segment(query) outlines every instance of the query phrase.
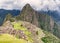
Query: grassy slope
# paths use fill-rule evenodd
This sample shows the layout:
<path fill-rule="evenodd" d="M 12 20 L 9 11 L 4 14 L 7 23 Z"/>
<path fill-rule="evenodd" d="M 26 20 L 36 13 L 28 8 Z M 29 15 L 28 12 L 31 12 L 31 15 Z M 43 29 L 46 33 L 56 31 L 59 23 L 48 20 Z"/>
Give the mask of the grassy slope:
<path fill-rule="evenodd" d="M 0 36 L 0 43 L 27 43 L 27 41 L 23 39 L 18 39 L 11 35 L 7 34 L 3 34 L 1 35 Z"/>
<path fill-rule="evenodd" d="M 12 24 L 14 27 L 14 29 L 18 30 L 22 30 L 27 37 L 27 40 L 31 42 L 32 43 L 33 41 L 32 37 L 30 36 L 32 35 L 31 32 L 28 31 L 27 28 L 23 27 L 25 26 L 21 26 L 22 24 L 22 22 L 12 22 Z"/>
<path fill-rule="evenodd" d="M 60 43 L 60 39 L 57 38 L 57 37 L 50 33 L 45 31 L 42 31 L 46 34 L 45 37 L 42 38 L 42 41 L 45 43 Z"/>

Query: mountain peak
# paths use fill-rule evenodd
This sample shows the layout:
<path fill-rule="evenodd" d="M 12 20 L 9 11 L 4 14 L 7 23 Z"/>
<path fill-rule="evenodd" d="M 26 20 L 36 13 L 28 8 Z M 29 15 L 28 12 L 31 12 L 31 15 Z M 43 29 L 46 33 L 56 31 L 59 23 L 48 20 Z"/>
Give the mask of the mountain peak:
<path fill-rule="evenodd" d="M 33 9 L 30 4 L 26 4 L 23 8 L 22 11 L 32 11 Z"/>
<path fill-rule="evenodd" d="M 31 5 L 29 4 L 24 5 L 27 7 L 31 7 Z"/>

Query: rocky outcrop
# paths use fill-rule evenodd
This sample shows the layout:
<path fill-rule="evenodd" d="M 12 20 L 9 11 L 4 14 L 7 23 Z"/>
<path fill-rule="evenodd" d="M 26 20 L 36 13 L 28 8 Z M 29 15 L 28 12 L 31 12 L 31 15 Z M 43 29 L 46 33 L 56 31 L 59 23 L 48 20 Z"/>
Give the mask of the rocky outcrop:
<path fill-rule="evenodd" d="M 17 20 L 21 20 L 29 22 L 37 26 L 38 26 L 38 18 L 36 17 L 36 13 L 37 14 L 35 10 L 33 10 L 31 6 L 28 4 L 25 6 L 24 6 L 21 12 L 21 14 L 16 17 Z"/>

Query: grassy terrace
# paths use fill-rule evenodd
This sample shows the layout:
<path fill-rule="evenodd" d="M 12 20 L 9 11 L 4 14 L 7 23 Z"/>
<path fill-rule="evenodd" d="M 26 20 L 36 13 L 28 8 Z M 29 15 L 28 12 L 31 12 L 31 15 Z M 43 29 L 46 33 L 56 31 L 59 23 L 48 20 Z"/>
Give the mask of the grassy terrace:
<path fill-rule="evenodd" d="M 31 32 L 28 31 L 27 28 L 24 27 L 24 26 L 22 26 L 22 22 L 11 22 L 15 30 L 22 30 L 26 36 L 28 37 L 26 38 L 27 40 L 21 38 L 20 39 L 15 37 L 15 36 L 9 34 L 2 34 L 2 35 L 0 35 L 0 43 L 33 43 L 33 40 L 31 36 L 32 35 Z M 28 40 L 28 41 L 27 40 Z"/>
<path fill-rule="evenodd" d="M 33 40 L 31 36 L 32 35 L 31 32 L 28 31 L 27 28 L 26 29 L 23 25 L 22 27 L 22 22 L 12 22 L 12 24 L 14 28 L 14 29 L 18 30 L 22 30 L 27 37 L 27 40 L 31 42 L 33 42 Z"/>
<path fill-rule="evenodd" d="M 7 34 L 3 34 L 1 35 L 0 36 L 0 43 L 27 43 L 27 41 L 23 39 L 18 39 L 11 35 Z"/>

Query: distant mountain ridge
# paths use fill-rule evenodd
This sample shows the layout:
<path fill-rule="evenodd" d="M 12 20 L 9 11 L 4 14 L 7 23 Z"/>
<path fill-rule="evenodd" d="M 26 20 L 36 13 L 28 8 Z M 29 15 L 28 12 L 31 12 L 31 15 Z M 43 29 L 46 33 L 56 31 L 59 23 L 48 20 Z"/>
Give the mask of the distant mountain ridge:
<path fill-rule="evenodd" d="M 20 12 L 19 10 L 8 10 L 0 9 L 0 25 L 2 25 L 5 18 L 7 14 L 12 14 L 10 15 L 16 16 L 21 13 Z"/>
<path fill-rule="evenodd" d="M 5 13 L 5 15 L 9 13 L 13 15 L 14 16 L 18 15 L 20 12 L 20 10 L 10 10 L 0 9 L 0 17 L 3 13 L 4 16 Z"/>
<path fill-rule="evenodd" d="M 1 26 L 5 17 L 8 13 L 13 14 L 11 15 L 15 16 L 19 15 L 21 11 L 19 10 L 10 10 L 0 9 L 0 21 L 1 23 L 0 24 Z M 47 14 L 53 17 L 53 18 L 56 22 L 60 22 L 60 17 L 57 11 L 53 11 L 47 10 L 49 11 L 37 11 L 38 13 Z"/>
<path fill-rule="evenodd" d="M 59 22 L 60 20 L 60 13 L 59 15 L 58 11 L 52 11 L 50 10 L 46 11 L 41 11 L 43 10 L 37 12 L 45 14 L 47 14 L 53 17 L 53 19 L 57 22 Z"/>

